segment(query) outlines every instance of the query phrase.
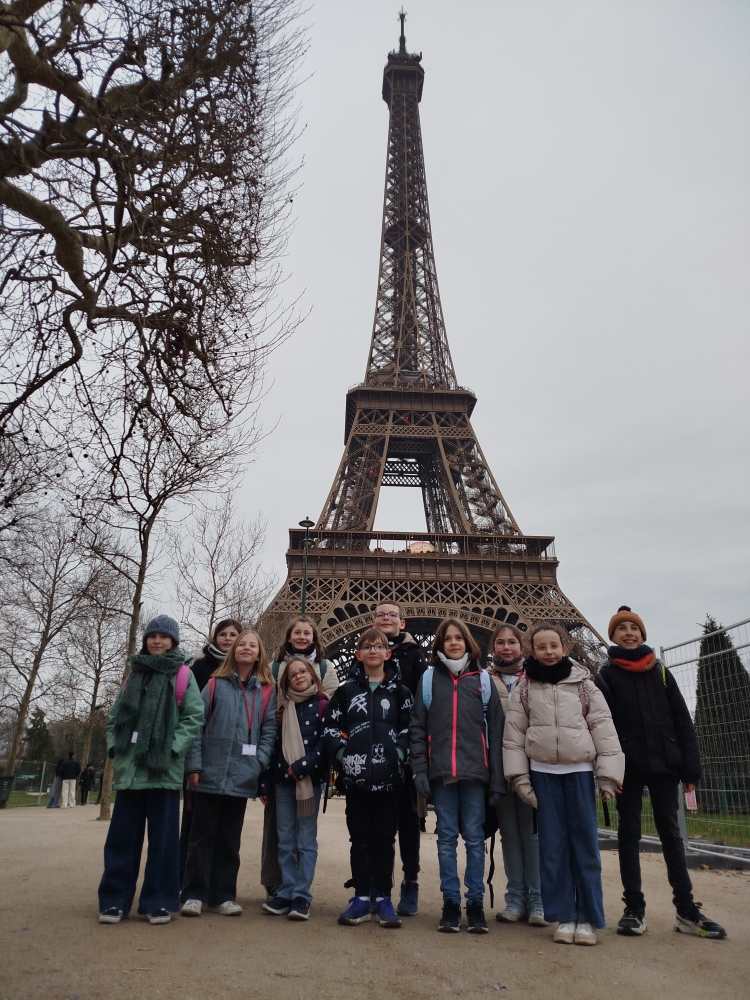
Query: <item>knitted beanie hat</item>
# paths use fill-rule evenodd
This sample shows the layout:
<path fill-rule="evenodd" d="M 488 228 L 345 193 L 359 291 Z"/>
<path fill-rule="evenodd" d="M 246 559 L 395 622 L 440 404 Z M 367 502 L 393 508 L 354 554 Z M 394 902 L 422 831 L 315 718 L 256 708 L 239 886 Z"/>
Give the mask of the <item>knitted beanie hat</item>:
<path fill-rule="evenodd" d="M 640 616 L 632 611 L 628 606 L 620 606 L 617 613 L 613 615 L 609 623 L 608 630 L 608 637 L 612 642 L 615 628 L 621 623 L 628 622 L 635 624 L 639 629 L 641 633 L 643 643 L 647 638 L 647 634 L 645 626 Z"/>
<path fill-rule="evenodd" d="M 180 639 L 179 625 L 177 621 L 166 615 L 159 615 L 149 621 L 143 633 L 143 642 L 150 635 L 158 632 L 170 636 L 174 641 L 176 645 L 179 645 Z"/>

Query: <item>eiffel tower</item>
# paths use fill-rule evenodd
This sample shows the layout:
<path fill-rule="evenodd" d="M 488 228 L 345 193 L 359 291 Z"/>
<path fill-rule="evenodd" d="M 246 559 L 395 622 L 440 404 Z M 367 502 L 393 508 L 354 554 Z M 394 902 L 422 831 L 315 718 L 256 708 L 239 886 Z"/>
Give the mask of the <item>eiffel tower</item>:
<path fill-rule="evenodd" d="M 347 391 L 343 457 L 317 523 L 309 536 L 306 611 L 318 624 L 330 658 L 340 670 L 348 668 L 357 635 L 371 623 L 374 607 L 386 599 L 402 605 L 410 633 L 427 645 L 440 620 L 452 613 L 465 620 L 484 652 L 492 630 L 504 621 L 524 629 L 537 620 L 560 622 L 572 635 L 577 656 L 596 661 L 603 641 L 557 586 L 554 538 L 524 535 L 504 500 L 469 421 L 477 401 L 474 393 L 458 384 L 446 335 L 433 251 L 419 113 L 424 77 L 420 54 L 407 53 L 402 12 L 399 50 L 390 53 L 384 70 L 382 94 L 390 113 L 378 294 L 368 362 L 363 382 Z M 276 641 L 287 620 L 300 610 L 306 541 L 305 531 L 292 528 L 287 556 L 288 577 L 258 624 L 268 641 Z M 423 533 L 373 530 L 379 495 L 383 485 L 421 489 L 427 530 Z"/>

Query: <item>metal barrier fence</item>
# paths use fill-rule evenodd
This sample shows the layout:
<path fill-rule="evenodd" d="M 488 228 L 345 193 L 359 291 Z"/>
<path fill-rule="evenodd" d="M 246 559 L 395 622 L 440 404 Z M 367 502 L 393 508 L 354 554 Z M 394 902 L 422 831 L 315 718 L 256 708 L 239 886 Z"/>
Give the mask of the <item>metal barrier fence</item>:
<path fill-rule="evenodd" d="M 716 629 L 696 638 L 672 646 L 660 648 L 660 658 L 673 674 L 681 690 L 694 721 L 700 746 L 703 778 L 693 798 L 680 795 L 680 821 L 687 850 L 709 854 L 750 857 L 750 618 L 730 626 Z M 644 789 L 642 830 L 645 839 L 657 838 L 648 792 Z M 607 829 L 601 803 L 598 804 L 600 829 Z M 611 830 L 617 827 L 616 809 L 611 804 Z"/>
<path fill-rule="evenodd" d="M 13 770 L 14 777 L 13 794 L 24 793 L 28 796 L 28 805 L 46 805 L 47 800 L 46 795 L 47 789 L 54 778 L 55 772 L 54 765 L 47 762 L 22 760 L 16 763 Z"/>

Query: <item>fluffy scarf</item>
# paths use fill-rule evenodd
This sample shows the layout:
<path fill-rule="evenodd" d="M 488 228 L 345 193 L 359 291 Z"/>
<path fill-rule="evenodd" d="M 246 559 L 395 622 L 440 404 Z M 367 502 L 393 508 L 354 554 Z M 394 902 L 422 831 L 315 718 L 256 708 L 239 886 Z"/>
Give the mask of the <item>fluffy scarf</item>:
<path fill-rule="evenodd" d="M 453 676 L 458 676 L 466 667 L 469 661 L 469 654 L 465 653 L 460 659 L 455 660 L 447 658 L 442 652 L 438 652 L 437 655 L 450 671 Z"/>
<path fill-rule="evenodd" d="M 609 647 L 608 654 L 610 660 L 620 667 L 630 672 L 640 673 L 645 672 L 653 668 L 657 661 L 654 651 L 647 645 L 643 644 L 634 649 L 627 649 L 616 646 Z"/>
<path fill-rule="evenodd" d="M 511 661 L 504 661 L 493 655 L 492 662 L 490 668 L 490 672 L 496 674 L 514 674 L 521 673 L 523 669 L 524 655 L 522 654 Z"/>
<path fill-rule="evenodd" d="M 284 711 L 282 718 L 282 752 L 285 762 L 290 766 L 305 755 L 305 749 L 301 733 L 296 709 L 290 709 Z M 305 817 L 314 815 L 314 791 L 312 781 L 308 775 L 296 782 L 296 813 L 298 817 Z M 295 691 L 290 687 L 287 692 L 287 699 L 294 705 L 301 704 L 317 694 L 318 690 L 317 684 L 311 683 L 306 689 L 300 692 Z"/>
<path fill-rule="evenodd" d="M 311 644 L 307 647 L 302 649 L 294 649 L 290 643 L 285 644 L 285 660 L 295 656 L 300 656 L 306 658 L 313 665 L 316 661 L 316 649 L 314 644 Z"/>
<path fill-rule="evenodd" d="M 135 748 L 135 761 L 138 766 L 144 767 L 156 777 L 162 776 L 168 771 L 172 761 L 171 749 L 174 736 L 175 679 L 179 667 L 190 658 L 177 646 L 161 655 L 137 654 L 130 658 L 129 665 L 132 671 L 122 691 L 114 724 L 115 754 L 125 754 L 130 747 L 133 733 L 138 732 Z"/>
<path fill-rule="evenodd" d="M 221 650 L 212 642 L 203 648 L 204 656 L 210 657 L 217 662 L 219 666 L 225 659 L 227 654 Z"/>
<path fill-rule="evenodd" d="M 572 670 L 573 662 L 568 656 L 564 656 L 558 663 L 552 666 L 546 666 L 540 663 L 533 657 L 528 657 L 525 662 L 525 671 L 528 677 L 534 680 L 546 683 L 556 684 L 568 678 Z"/>

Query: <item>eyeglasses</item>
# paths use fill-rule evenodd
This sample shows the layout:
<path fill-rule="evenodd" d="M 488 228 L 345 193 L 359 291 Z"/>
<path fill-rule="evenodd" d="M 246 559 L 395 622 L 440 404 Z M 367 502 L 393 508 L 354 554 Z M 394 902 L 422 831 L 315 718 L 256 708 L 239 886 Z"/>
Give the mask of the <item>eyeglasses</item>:
<path fill-rule="evenodd" d="M 374 617 L 376 619 L 391 618 L 396 620 L 400 620 L 400 614 L 397 612 L 376 612 Z"/>
<path fill-rule="evenodd" d="M 386 651 L 387 647 L 381 644 L 366 644 L 360 647 L 360 652 L 373 651 L 382 652 Z"/>

